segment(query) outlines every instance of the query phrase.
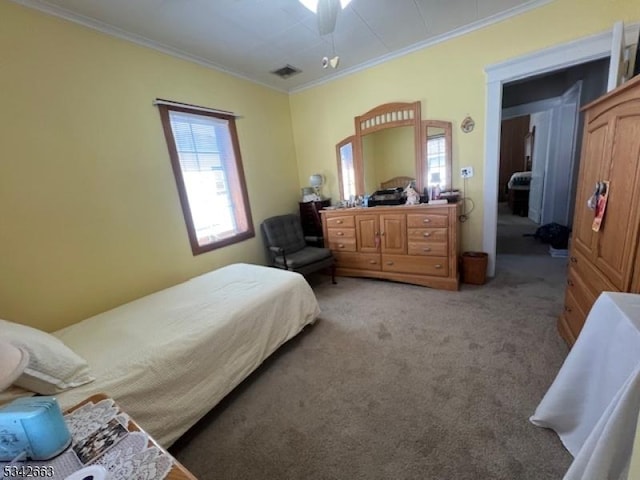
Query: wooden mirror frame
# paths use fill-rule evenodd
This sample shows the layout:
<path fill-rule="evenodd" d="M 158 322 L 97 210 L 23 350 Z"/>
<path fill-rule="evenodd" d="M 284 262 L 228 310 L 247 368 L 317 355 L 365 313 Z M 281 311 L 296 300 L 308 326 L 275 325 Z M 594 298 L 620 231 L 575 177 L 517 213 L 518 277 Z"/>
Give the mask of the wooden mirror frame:
<path fill-rule="evenodd" d="M 365 195 L 362 136 L 385 129 L 406 126 L 413 126 L 414 131 L 415 167 L 416 189 L 420 192 L 423 188 L 423 154 L 421 128 L 421 101 L 408 103 L 397 102 L 382 104 L 355 118 L 355 134 L 353 142 L 354 168 L 356 180 L 356 195 Z"/>
<path fill-rule="evenodd" d="M 429 127 L 440 128 L 444 130 L 446 155 L 445 163 L 447 172 L 447 179 L 442 183 L 441 187 L 449 189 L 453 189 L 452 180 L 453 176 L 452 161 L 452 136 L 453 128 L 451 122 L 436 120 L 424 120 L 422 123 L 421 142 L 424 141 L 423 156 L 423 165 L 422 174 L 420 178 L 424 185 L 428 185 L 429 181 L 428 176 L 428 164 L 427 166 L 428 159 L 427 155 L 428 141 L 427 131 Z"/>
<path fill-rule="evenodd" d="M 352 154 L 354 166 L 354 178 L 357 177 L 355 154 L 354 148 L 355 140 L 355 136 L 353 135 L 344 139 L 337 144 L 336 145 L 336 152 L 338 171 L 338 199 L 346 200 L 343 196 L 344 189 L 343 178 L 343 170 L 341 149 L 345 146 L 351 144 L 352 150 Z M 356 189 L 357 187 L 357 180 L 356 182 Z"/>

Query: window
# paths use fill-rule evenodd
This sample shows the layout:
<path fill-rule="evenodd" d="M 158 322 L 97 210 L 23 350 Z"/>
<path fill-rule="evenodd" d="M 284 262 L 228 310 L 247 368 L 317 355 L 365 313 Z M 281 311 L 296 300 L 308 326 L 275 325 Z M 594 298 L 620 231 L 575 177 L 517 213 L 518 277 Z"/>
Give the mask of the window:
<path fill-rule="evenodd" d="M 194 255 L 254 237 L 254 232 L 244 177 L 234 116 L 205 109 L 157 101 L 158 105 L 192 249 Z"/>

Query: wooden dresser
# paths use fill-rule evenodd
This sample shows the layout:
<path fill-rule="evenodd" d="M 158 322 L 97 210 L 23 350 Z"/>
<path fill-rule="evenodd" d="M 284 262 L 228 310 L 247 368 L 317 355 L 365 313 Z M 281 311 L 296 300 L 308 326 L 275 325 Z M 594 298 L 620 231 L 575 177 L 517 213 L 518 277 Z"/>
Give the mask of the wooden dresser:
<path fill-rule="evenodd" d="M 579 176 L 578 181 L 564 310 L 558 320 L 558 330 L 569 345 L 573 345 L 595 300 L 602 291 L 640 292 L 640 261 L 638 236 L 640 219 L 640 78 L 637 77 L 585 107 L 585 123 Z M 595 212 L 586 205 L 598 181 L 609 181 L 609 193 L 605 215 L 599 232 L 591 230 Z"/>
<path fill-rule="evenodd" d="M 458 219 L 461 207 L 459 203 L 442 205 L 388 206 L 327 210 L 321 210 L 325 246 L 331 249 L 336 258 L 336 275 L 379 278 L 456 291 L 459 286 L 458 259 L 459 249 L 459 238 Z"/>

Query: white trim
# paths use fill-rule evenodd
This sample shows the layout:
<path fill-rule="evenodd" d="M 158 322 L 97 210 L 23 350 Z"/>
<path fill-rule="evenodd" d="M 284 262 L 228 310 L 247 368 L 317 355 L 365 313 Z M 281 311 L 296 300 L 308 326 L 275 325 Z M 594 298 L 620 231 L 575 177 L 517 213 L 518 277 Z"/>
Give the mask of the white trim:
<path fill-rule="evenodd" d="M 550 3 L 555 0 L 532 0 L 499 13 L 448 32 L 428 39 L 341 71 L 333 76 L 306 83 L 289 89 L 277 87 L 254 79 L 226 68 L 211 61 L 129 32 L 89 17 L 71 11 L 62 7 L 48 3 L 44 0 L 10 0 L 16 3 L 61 18 L 127 41 L 188 61 L 240 78 L 283 93 L 297 93 L 367 69 L 371 67 L 414 52 L 452 39 L 505 20 Z"/>
<path fill-rule="evenodd" d="M 471 23 L 440 35 L 435 36 L 391 53 L 381 56 L 346 69 L 344 69 L 328 78 L 324 78 L 306 83 L 300 86 L 290 89 L 288 93 L 298 93 L 308 89 L 316 87 L 367 69 L 393 59 L 401 57 L 425 48 L 433 46 L 500 22 L 550 3 L 555 0 L 532 0 L 525 3 L 486 18 Z"/>
<path fill-rule="evenodd" d="M 611 91 L 617 87 L 622 80 L 621 70 L 626 42 L 624 36 L 624 23 L 621 21 L 614 23 L 611 47 L 612 57 L 610 61 L 609 73 L 607 87 L 607 92 Z"/>
<path fill-rule="evenodd" d="M 485 67 L 487 82 L 486 88 L 487 92 L 483 192 L 484 211 L 483 228 L 483 250 L 489 254 L 488 276 L 495 276 L 497 220 L 497 204 L 502 93 L 503 84 L 512 81 L 573 66 L 609 56 L 611 51 L 612 30 L 604 32 Z M 626 43 L 637 43 L 640 24 L 634 24 L 625 28 Z"/>
<path fill-rule="evenodd" d="M 68 10 L 56 5 L 49 4 L 42 0 L 11 0 L 13 2 L 32 9 L 73 22 L 108 35 L 128 41 L 192 63 L 224 73 L 245 80 L 282 93 L 288 93 L 286 89 L 267 84 L 244 75 L 230 70 L 211 61 L 146 38 L 123 30 L 92 18 Z"/>
<path fill-rule="evenodd" d="M 169 55 L 246 80 L 283 93 L 295 93 L 327 83 L 385 62 L 449 40 L 488 26 L 508 19 L 552 2 L 553 0 L 533 0 L 491 16 L 410 46 L 341 71 L 335 75 L 288 89 L 274 86 L 251 78 L 230 70 L 211 61 L 126 31 L 97 20 L 48 3 L 43 0 L 10 0 L 16 3 L 70 21 L 115 37 L 120 38 Z"/>

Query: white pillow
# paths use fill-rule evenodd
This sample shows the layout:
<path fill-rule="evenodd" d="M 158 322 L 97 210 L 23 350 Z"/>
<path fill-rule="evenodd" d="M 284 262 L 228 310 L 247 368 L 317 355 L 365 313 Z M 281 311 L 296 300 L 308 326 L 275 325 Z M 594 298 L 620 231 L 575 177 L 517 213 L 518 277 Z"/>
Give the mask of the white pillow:
<path fill-rule="evenodd" d="M 28 351 L 30 358 L 27 366 L 23 373 L 13 384 L 43 395 L 50 395 L 91 382 L 96 379 L 90 373 L 89 366 L 86 361 L 71 350 L 61 341 L 52 335 L 37 329 L 0 319 L 0 338 L 5 340 Z"/>

